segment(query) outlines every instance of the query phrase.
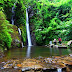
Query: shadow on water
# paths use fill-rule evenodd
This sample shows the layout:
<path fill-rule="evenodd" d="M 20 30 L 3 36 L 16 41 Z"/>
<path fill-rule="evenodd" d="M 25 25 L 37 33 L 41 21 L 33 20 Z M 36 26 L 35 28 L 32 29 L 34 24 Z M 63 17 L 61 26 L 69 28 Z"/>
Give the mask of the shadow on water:
<path fill-rule="evenodd" d="M 66 55 L 70 55 L 68 54 L 72 53 L 72 50 L 70 49 L 65 49 L 59 48 L 61 49 L 57 48 L 50 48 L 43 46 L 28 46 L 30 47 L 18 48 L 12 49 L 5 52 L 4 53 L 6 57 L 10 59 L 15 58 L 19 59 L 18 58 L 22 59 L 27 58 L 40 57 L 38 56 L 46 57 L 55 56 Z"/>

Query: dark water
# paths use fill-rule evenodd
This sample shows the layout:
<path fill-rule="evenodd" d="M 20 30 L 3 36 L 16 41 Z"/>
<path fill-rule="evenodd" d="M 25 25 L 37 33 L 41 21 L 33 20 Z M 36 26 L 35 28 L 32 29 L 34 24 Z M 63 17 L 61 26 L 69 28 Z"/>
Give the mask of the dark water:
<path fill-rule="evenodd" d="M 30 47 L 18 48 L 17 48 L 9 50 L 3 53 L 6 55 L 4 56 L 10 59 L 14 58 L 12 59 L 17 58 L 18 58 L 22 59 L 26 57 L 32 57 L 30 58 L 35 57 L 39 57 L 40 56 L 44 57 L 57 56 L 64 55 L 68 55 L 72 53 L 72 50 L 71 49 L 57 48 L 50 48 L 43 46 L 34 46 Z"/>

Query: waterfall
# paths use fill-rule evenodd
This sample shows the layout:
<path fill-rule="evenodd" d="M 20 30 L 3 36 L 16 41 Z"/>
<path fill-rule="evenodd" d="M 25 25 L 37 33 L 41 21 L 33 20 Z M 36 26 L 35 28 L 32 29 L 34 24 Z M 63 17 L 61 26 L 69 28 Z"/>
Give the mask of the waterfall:
<path fill-rule="evenodd" d="M 11 22 L 12 20 L 12 25 L 14 25 L 14 21 L 15 11 L 14 12 L 16 3 L 15 1 L 13 8 L 12 6 L 12 17 Z"/>
<path fill-rule="evenodd" d="M 57 71 L 58 72 L 62 72 L 62 68 L 58 68 Z"/>
<path fill-rule="evenodd" d="M 25 57 L 29 58 L 30 56 L 31 50 L 31 46 L 28 46 L 27 51 L 27 56 Z"/>
<path fill-rule="evenodd" d="M 18 30 L 18 31 L 21 36 L 21 31 L 19 27 Z M 22 49 L 24 46 L 22 41 L 22 43 Z"/>
<path fill-rule="evenodd" d="M 23 41 L 22 43 L 22 49 L 24 46 Z"/>
<path fill-rule="evenodd" d="M 12 25 L 14 25 L 14 19 L 15 13 L 14 9 L 15 11 L 15 6 L 17 2 L 15 2 L 13 7 L 12 8 L 12 17 L 11 22 L 12 20 Z M 19 27 L 18 30 L 18 31 L 21 36 L 21 31 Z M 24 46 L 22 41 L 22 43 L 22 49 Z"/>
<path fill-rule="evenodd" d="M 32 46 L 30 34 L 29 26 L 28 17 L 28 12 L 26 8 L 26 24 L 27 36 L 28 42 L 28 46 Z"/>

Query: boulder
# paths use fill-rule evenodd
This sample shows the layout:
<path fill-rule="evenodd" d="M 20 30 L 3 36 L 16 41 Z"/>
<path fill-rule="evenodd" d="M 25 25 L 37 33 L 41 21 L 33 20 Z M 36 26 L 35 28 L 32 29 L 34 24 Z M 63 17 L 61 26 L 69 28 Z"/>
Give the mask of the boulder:
<path fill-rule="evenodd" d="M 58 48 L 58 45 L 54 45 L 54 48 Z"/>
<path fill-rule="evenodd" d="M 72 47 L 72 40 L 71 40 L 66 44 L 70 47 Z"/>

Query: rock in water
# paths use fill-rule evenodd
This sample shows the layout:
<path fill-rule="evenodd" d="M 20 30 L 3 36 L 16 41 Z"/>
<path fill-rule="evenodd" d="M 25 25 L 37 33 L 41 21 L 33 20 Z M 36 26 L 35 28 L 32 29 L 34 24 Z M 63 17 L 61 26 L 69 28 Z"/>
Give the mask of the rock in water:
<path fill-rule="evenodd" d="M 72 40 L 71 40 L 66 44 L 71 47 L 72 47 Z"/>

